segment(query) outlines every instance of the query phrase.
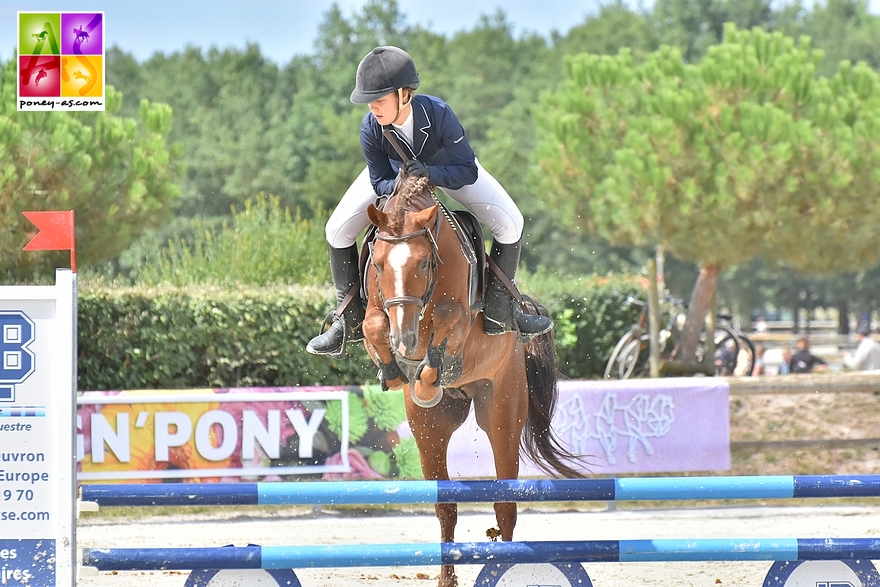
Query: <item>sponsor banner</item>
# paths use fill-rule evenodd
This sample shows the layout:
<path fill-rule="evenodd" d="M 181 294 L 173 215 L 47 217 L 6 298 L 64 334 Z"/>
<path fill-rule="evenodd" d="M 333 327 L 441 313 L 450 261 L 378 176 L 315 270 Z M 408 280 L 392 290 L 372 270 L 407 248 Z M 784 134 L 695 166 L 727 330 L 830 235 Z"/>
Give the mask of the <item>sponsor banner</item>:
<path fill-rule="evenodd" d="M 607 475 L 729 470 L 731 466 L 729 446 L 729 385 L 721 378 L 665 378 L 649 380 L 605 381 L 563 381 L 559 383 L 559 398 L 553 420 L 553 428 L 564 447 L 576 454 L 585 455 L 586 470 L 594 474 Z M 495 475 L 488 438 L 477 426 L 472 412 L 464 425 L 454 433 L 449 448 L 449 476 L 474 477 Z M 542 476 L 541 471 L 526 460 L 522 465 L 520 477 Z"/>
<path fill-rule="evenodd" d="M 101 392 L 85 392 L 78 398 L 77 423 L 77 477 L 80 482 L 119 481 L 153 483 L 165 480 L 200 482 L 229 481 L 266 481 L 324 479 L 422 478 L 417 449 L 406 422 L 401 392 L 382 392 L 378 386 L 349 386 Z"/>
<path fill-rule="evenodd" d="M 73 463 L 75 376 L 75 354 L 76 278 L 72 271 L 56 270 L 56 284 L 52 286 L 0 286 L 0 587 L 71 585 L 75 584 L 75 511 L 76 487 Z"/>
<path fill-rule="evenodd" d="M 79 395 L 77 417 L 77 475 L 79 482 L 160 482 L 164 480 L 209 482 L 422 478 L 417 449 L 406 420 L 402 391 L 381 391 L 377 385 L 361 386 L 90 392 Z M 598 474 L 724 470 L 730 469 L 728 388 L 725 382 L 708 378 L 619 382 L 570 381 L 560 383 L 560 396 L 552 426 L 564 446 L 576 454 L 588 455 L 586 471 Z M 453 435 L 449 450 L 451 477 L 482 478 L 494 475 L 488 438 L 476 425 L 472 412 L 462 428 Z M 544 476 L 534 465 L 524 462 L 521 476 Z"/>
<path fill-rule="evenodd" d="M 105 111 L 105 48 L 103 12 L 18 12 L 18 58 L 17 111 Z"/>

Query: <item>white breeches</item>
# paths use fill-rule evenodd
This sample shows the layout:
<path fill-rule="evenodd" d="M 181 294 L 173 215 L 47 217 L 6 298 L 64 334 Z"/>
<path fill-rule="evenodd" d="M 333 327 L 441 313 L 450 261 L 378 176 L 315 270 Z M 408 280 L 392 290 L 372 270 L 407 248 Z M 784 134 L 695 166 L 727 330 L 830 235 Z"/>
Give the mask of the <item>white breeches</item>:
<path fill-rule="evenodd" d="M 483 168 L 477 160 L 478 177 L 475 183 L 456 190 L 441 188 L 448 195 L 471 212 L 490 229 L 495 240 L 502 244 L 511 244 L 517 242 L 522 235 L 524 220 L 522 215 L 515 203 L 500 183 Z M 370 223 L 366 211 L 369 203 L 375 203 L 377 196 L 370 182 L 368 170 L 365 168 L 351 185 L 335 208 L 326 225 L 325 229 L 328 245 L 338 249 L 346 248 L 356 243 L 357 238 Z"/>

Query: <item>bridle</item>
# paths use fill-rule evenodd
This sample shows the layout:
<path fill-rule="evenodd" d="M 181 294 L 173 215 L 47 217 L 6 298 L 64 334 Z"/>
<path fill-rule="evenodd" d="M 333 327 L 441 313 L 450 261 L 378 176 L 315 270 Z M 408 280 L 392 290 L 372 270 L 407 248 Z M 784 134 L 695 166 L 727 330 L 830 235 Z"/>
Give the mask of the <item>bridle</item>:
<path fill-rule="evenodd" d="M 375 235 L 374 240 L 370 242 L 370 257 L 378 294 L 386 314 L 391 306 L 416 305 L 419 309 L 419 320 L 423 318 L 427 305 L 431 298 L 438 282 L 438 265 L 442 263 L 436 239 L 439 232 L 441 215 L 437 214 L 433 232 L 426 227 L 403 235 L 390 235 L 379 233 Z M 427 239 L 431 247 L 431 261 L 429 269 L 428 286 L 422 297 L 410 296 L 395 296 L 386 299 L 380 286 L 373 248 L 375 241 L 382 241 L 392 243 L 399 243 L 408 241 L 423 236 Z M 417 212 L 410 208 L 403 208 L 405 210 Z"/>

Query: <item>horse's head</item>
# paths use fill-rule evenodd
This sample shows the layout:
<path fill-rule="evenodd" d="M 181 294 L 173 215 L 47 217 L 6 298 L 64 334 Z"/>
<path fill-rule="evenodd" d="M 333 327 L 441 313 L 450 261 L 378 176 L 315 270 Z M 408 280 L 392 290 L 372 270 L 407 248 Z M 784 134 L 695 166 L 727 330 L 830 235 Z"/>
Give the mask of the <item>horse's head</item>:
<path fill-rule="evenodd" d="M 436 240 L 438 227 L 439 205 L 423 198 L 420 190 L 407 190 L 408 181 L 399 193 L 395 192 L 382 211 L 371 204 L 368 209 L 368 218 L 378 229 L 373 246 L 372 257 L 373 287 L 389 318 L 391 346 L 393 351 L 401 357 L 410 358 L 418 347 L 420 322 L 430 302 L 437 280 L 437 265 L 439 260 Z"/>

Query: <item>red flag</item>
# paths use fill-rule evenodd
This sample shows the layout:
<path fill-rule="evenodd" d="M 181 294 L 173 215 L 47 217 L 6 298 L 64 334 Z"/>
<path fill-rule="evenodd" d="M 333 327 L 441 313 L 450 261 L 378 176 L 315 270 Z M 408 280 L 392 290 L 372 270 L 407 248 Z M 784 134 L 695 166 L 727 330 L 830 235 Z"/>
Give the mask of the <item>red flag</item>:
<path fill-rule="evenodd" d="M 71 250 L 71 269 L 75 272 L 75 245 L 74 222 L 74 210 L 68 211 L 30 211 L 22 213 L 37 227 L 38 232 L 27 244 L 23 250 L 27 251 L 46 250 Z"/>

